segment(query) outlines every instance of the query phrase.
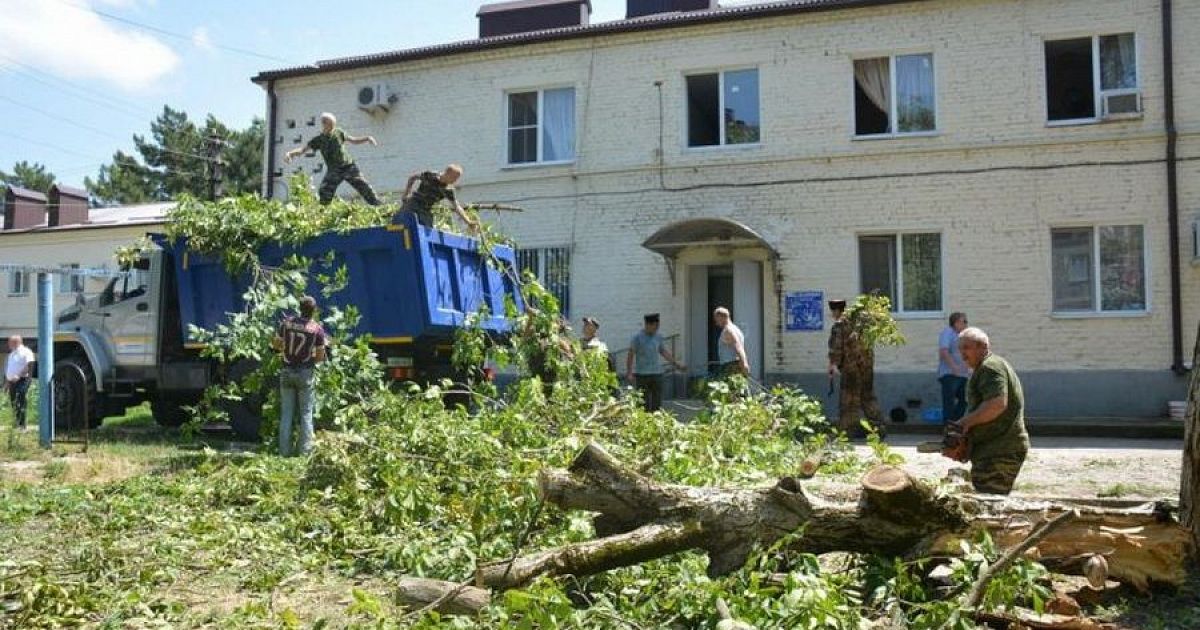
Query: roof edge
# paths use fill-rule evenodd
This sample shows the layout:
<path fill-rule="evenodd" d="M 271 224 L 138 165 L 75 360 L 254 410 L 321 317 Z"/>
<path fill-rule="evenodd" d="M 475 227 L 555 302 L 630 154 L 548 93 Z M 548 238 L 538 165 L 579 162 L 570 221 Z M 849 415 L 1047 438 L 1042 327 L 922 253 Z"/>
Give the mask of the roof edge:
<path fill-rule="evenodd" d="M 786 0 L 778 2 L 727 7 L 706 11 L 660 14 L 573 27 L 568 27 L 448 43 L 376 54 L 323 60 L 304 66 L 264 71 L 252 77 L 251 82 L 261 84 L 280 79 L 295 78 L 454 55 L 526 45 L 632 32 L 663 30 L 714 23 L 761 19 L 794 14 L 812 13 L 920 2 L 925 0 L 815 0 L 803 3 Z"/>

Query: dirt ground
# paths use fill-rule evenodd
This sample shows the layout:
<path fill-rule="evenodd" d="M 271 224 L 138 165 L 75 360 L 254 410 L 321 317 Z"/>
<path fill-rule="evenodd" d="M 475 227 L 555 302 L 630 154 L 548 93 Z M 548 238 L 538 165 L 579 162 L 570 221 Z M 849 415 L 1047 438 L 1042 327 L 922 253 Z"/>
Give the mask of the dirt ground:
<path fill-rule="evenodd" d="M 1018 478 L 1014 493 L 1045 496 L 1133 498 L 1178 498 L 1182 459 L 1182 440 L 1150 440 L 1111 438 L 1036 437 L 1032 437 L 1032 450 Z M 963 466 L 937 454 L 916 453 L 915 445 L 933 438 L 929 436 L 897 435 L 887 438 L 888 445 L 907 460 L 903 466 L 920 477 L 942 478 L 950 469 Z M 862 456 L 869 457 L 872 452 L 866 445 L 858 445 L 857 449 Z"/>

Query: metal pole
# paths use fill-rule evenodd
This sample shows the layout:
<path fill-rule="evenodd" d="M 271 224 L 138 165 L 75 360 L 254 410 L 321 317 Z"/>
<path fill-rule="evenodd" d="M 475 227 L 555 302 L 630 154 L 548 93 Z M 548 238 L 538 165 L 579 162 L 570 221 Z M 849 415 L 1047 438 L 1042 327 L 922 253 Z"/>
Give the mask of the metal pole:
<path fill-rule="evenodd" d="M 38 275 L 38 355 L 37 360 L 39 384 L 39 441 L 42 448 L 50 449 L 53 439 L 54 422 L 53 415 L 54 406 L 53 402 L 52 379 L 54 368 L 54 360 L 53 345 L 54 341 L 53 320 L 53 274 L 41 271 Z"/>

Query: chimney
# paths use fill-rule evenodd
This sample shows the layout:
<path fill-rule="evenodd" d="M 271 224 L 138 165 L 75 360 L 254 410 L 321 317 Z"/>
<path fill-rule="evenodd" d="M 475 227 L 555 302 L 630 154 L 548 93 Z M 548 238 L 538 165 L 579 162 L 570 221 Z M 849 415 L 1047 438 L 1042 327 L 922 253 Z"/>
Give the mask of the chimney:
<path fill-rule="evenodd" d="M 4 218 L 3 229 L 8 230 L 26 229 L 42 225 L 45 220 L 47 198 L 44 194 L 26 189 L 11 186 L 6 189 L 4 200 Z"/>
<path fill-rule="evenodd" d="M 717 0 L 627 0 L 627 9 L 626 18 L 633 18 L 664 13 L 702 11 L 719 8 Z"/>
<path fill-rule="evenodd" d="M 525 33 L 551 29 L 584 26 L 588 25 L 591 9 L 590 0 L 517 0 L 482 5 L 477 13 L 480 38 Z"/>
<path fill-rule="evenodd" d="M 51 227 L 87 223 L 89 216 L 88 192 L 83 190 L 55 183 L 51 188 L 48 194 L 48 218 L 47 225 Z"/>

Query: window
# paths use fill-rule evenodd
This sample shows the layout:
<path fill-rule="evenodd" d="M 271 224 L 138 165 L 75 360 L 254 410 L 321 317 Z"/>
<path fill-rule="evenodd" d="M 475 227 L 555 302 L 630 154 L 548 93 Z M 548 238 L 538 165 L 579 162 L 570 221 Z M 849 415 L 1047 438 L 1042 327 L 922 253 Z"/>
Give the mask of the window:
<path fill-rule="evenodd" d="M 59 293 L 80 293 L 84 292 L 84 277 L 76 275 L 65 275 L 59 275 Z M 80 265 L 76 263 L 65 264 L 61 267 L 71 269 L 79 269 Z"/>
<path fill-rule="evenodd" d="M 29 272 L 13 271 L 9 273 L 9 284 L 8 291 L 9 295 L 27 295 L 30 290 L 29 284 L 30 282 L 30 276 Z"/>
<path fill-rule="evenodd" d="M 508 126 L 508 164 L 569 162 L 575 158 L 575 88 L 560 88 L 507 94 Z"/>
<path fill-rule="evenodd" d="M 688 136 L 688 147 L 697 147 L 759 143 L 761 126 L 759 106 L 759 81 L 757 68 L 727 72 L 690 75 L 686 77 Z"/>
<path fill-rule="evenodd" d="M 929 132 L 936 130 L 936 108 L 933 55 L 928 53 L 854 60 L 855 112 L 855 134 L 859 136 L 888 135 Z"/>
<path fill-rule="evenodd" d="M 557 247 L 553 248 L 519 249 L 516 251 L 518 268 L 521 273 L 528 271 L 558 300 L 560 313 L 565 317 L 569 317 L 570 307 L 570 276 L 571 256 L 569 247 Z"/>
<path fill-rule="evenodd" d="M 859 237 L 859 248 L 861 289 L 864 294 L 876 291 L 890 298 L 894 311 L 901 313 L 929 313 L 942 311 L 942 269 L 940 233 L 909 233 L 905 234 L 873 235 Z"/>
<path fill-rule="evenodd" d="M 1053 311 L 1061 313 L 1078 312 L 1134 312 L 1146 310 L 1146 269 L 1143 225 L 1130 225 L 1053 229 L 1052 234 Z"/>
<path fill-rule="evenodd" d="M 1049 121 L 1093 120 L 1110 114 L 1137 114 L 1140 110 L 1136 57 L 1136 41 L 1133 33 L 1047 41 L 1045 47 L 1047 114 Z"/>

